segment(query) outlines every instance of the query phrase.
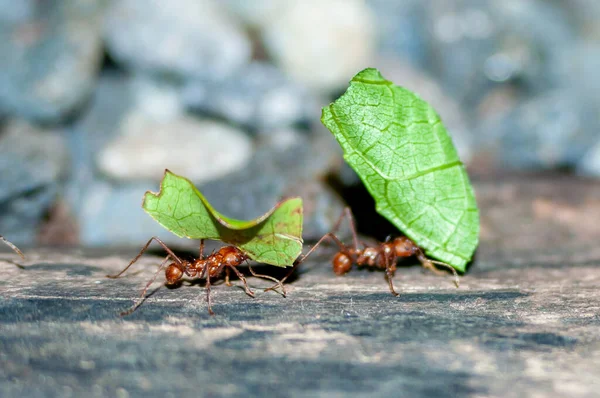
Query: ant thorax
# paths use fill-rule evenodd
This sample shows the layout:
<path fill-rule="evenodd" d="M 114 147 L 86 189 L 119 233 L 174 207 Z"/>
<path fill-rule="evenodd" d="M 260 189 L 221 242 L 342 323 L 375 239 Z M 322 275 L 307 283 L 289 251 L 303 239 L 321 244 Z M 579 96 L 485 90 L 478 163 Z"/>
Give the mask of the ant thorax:
<path fill-rule="evenodd" d="M 377 266 L 384 265 L 385 262 L 383 258 L 383 251 L 375 247 L 367 247 L 357 254 L 356 262 L 358 265 Z"/>

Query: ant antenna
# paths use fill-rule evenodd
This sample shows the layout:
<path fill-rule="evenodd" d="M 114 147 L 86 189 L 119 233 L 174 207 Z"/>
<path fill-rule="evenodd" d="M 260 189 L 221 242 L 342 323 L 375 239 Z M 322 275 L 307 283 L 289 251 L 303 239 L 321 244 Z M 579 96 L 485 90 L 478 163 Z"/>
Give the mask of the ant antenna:
<path fill-rule="evenodd" d="M 144 253 L 148 248 L 152 241 L 155 241 L 160 244 L 163 248 L 173 260 L 180 265 L 182 265 L 181 259 L 170 249 L 166 245 L 166 244 L 157 237 L 151 237 L 148 241 L 144 247 L 143 247 L 139 253 L 127 266 L 117 274 L 111 275 L 106 275 L 107 278 L 115 279 L 118 278 L 138 260 Z"/>

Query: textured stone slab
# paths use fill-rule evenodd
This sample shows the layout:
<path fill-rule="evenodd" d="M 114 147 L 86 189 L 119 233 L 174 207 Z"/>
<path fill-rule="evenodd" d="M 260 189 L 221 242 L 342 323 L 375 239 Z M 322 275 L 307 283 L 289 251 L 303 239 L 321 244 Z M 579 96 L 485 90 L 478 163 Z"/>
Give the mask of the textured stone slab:
<path fill-rule="evenodd" d="M 600 386 L 600 252 L 597 246 L 600 231 L 593 222 L 600 219 L 600 182 L 549 176 L 497 179 L 489 177 L 475 183 L 482 214 L 482 242 L 475 262 L 457 290 L 449 277 L 437 277 L 414 266 L 400 267 L 394 282 L 402 295 L 393 298 L 381 272 L 354 271 L 343 277 L 335 277 L 329 265 L 332 250 L 324 250 L 309 260 L 289 286 L 288 298 L 259 289 L 271 283 L 249 277 L 257 298 L 247 297 L 237 279 L 234 287 L 214 286 L 214 318 L 207 314 L 203 285 L 189 282 L 171 290 L 156 282 L 148 299 L 131 316 L 120 318 L 117 313 L 131 305 L 161 259 L 147 255 L 129 275 L 115 281 L 103 276 L 121 269 L 135 253 L 136 249 L 98 252 L 72 250 L 30 249 L 23 269 L 16 267 L 17 257 L 5 251 L 0 256 L 0 396 L 296 396 L 408 396 L 433 397 L 456 396 L 546 396 L 597 397 Z"/>

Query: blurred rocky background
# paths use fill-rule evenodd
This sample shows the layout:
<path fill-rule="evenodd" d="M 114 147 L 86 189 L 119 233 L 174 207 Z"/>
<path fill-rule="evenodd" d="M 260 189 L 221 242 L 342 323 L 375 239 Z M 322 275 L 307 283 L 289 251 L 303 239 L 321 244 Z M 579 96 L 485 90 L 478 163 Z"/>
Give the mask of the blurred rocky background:
<path fill-rule="evenodd" d="M 557 170 L 600 177 L 600 77 L 600 3 L 595 0 L 175 0 L 18 0 L 0 0 L 0 233 L 17 244 L 140 245 L 153 234 L 180 243 L 143 212 L 140 205 L 144 191 L 156 189 L 166 167 L 193 180 L 222 213 L 241 218 L 254 217 L 269 209 L 281 196 L 302 195 L 305 201 L 307 238 L 329 231 L 345 202 L 331 181 L 332 174 L 343 184 L 354 180 L 344 167 L 338 145 L 320 123 L 320 108 L 339 96 L 355 73 L 368 66 L 379 68 L 385 77 L 418 93 L 438 109 L 470 171 L 501 170 Z"/>

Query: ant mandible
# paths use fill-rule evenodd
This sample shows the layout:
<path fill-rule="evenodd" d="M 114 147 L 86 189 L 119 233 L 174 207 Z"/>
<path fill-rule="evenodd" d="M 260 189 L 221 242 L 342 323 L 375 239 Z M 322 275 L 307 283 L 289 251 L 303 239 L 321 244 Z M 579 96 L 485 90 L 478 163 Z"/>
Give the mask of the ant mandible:
<path fill-rule="evenodd" d="M 332 230 L 324 235 L 308 252 L 295 262 L 294 267 L 279 283 L 283 283 L 303 261 L 304 261 L 327 239 L 333 240 L 338 246 L 339 250 L 332 260 L 333 270 L 336 275 L 340 276 L 350 271 L 354 263 L 360 267 L 368 267 L 385 270 L 390 291 L 395 296 L 399 295 L 394 288 L 392 279 L 397 268 L 396 263 L 400 258 L 416 256 L 423 267 L 430 270 L 439 275 L 445 274 L 436 268 L 434 264 L 442 266 L 451 270 L 454 276 L 454 283 L 458 288 L 459 284 L 458 274 L 455 269 L 446 263 L 429 259 L 415 243 L 407 237 L 403 236 L 392 239 L 388 238 L 385 242 L 381 242 L 374 246 L 361 241 L 363 248 L 359 248 L 359 242 L 354 219 L 349 207 L 345 207 Z M 348 218 L 353 238 L 353 246 L 348 248 L 335 234 L 344 218 Z M 274 285 L 266 290 L 273 289 L 278 285 Z"/>
<path fill-rule="evenodd" d="M 120 272 L 114 275 L 107 275 L 108 278 L 118 278 L 142 256 L 152 242 L 156 240 L 168 254 L 154 275 L 146 285 L 142 292 L 140 297 L 132 307 L 120 314 L 122 316 L 130 315 L 144 300 L 147 291 L 170 258 L 172 262 L 166 267 L 165 274 L 167 285 L 173 285 L 179 282 L 186 275 L 192 278 L 205 279 L 206 283 L 208 310 L 210 315 L 214 315 L 210 293 L 211 287 L 211 280 L 219 277 L 225 269 L 226 273 L 225 282 L 227 286 L 232 286 L 229 280 L 231 268 L 243 283 L 245 291 L 249 296 L 254 297 L 254 293 L 248 286 L 245 276 L 236 268 L 244 262 L 248 262 L 249 258 L 245 253 L 235 246 L 224 246 L 204 258 L 204 239 L 200 240 L 199 257 L 191 261 L 183 260 L 176 255 L 166 244 L 157 237 L 152 237 L 133 260 Z M 285 290 L 281 281 L 273 277 L 256 273 L 248 263 L 251 274 L 256 277 L 271 280 L 277 282 L 270 289 L 280 286 L 285 297 Z"/>
<path fill-rule="evenodd" d="M 1 234 L 0 236 L 0 240 L 8 246 L 24 260 L 25 258 L 24 254 L 12 243 L 4 238 Z"/>

